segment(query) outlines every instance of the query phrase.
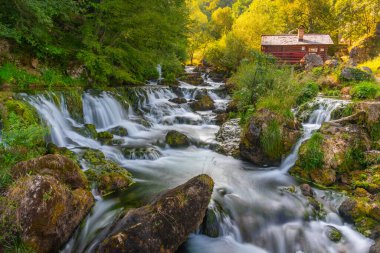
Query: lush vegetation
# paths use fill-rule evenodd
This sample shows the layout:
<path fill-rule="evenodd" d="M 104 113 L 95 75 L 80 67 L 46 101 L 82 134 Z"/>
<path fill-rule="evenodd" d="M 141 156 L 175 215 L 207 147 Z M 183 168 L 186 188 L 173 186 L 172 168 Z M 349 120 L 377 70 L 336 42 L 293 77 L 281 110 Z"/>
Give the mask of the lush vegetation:
<path fill-rule="evenodd" d="M 260 49 L 261 34 L 295 33 L 297 28 L 302 25 L 306 28 L 306 32 L 315 33 L 326 33 L 331 34 L 334 41 L 338 43 L 338 34 L 341 36 L 339 40 L 351 44 L 359 39 L 373 33 L 375 29 L 376 23 L 380 16 L 380 2 L 375 0 L 354 1 L 344 0 L 331 1 L 325 0 L 310 1 L 304 0 L 291 1 L 287 0 L 265 0 L 261 1 L 243 0 L 236 1 L 232 0 L 188 0 L 191 13 L 189 47 L 188 51 L 192 62 L 196 62 L 204 58 L 213 65 L 228 70 L 233 70 L 237 67 L 236 63 L 248 57 L 252 49 Z M 226 60 L 232 58 L 233 62 Z"/>
<path fill-rule="evenodd" d="M 188 18 L 188 12 L 184 0 L 166 1 L 149 0 L 141 1 L 128 1 L 118 0 L 96 1 L 87 0 L 83 1 L 66 0 L 28 1 L 15 0 L 17 1 L 1 1 L 0 6 L 0 38 L 6 39 L 11 45 L 12 57 L 5 56 L 0 63 L 13 63 L 14 59 L 19 59 L 16 67 L 24 67 L 28 72 L 16 69 L 14 65 L 5 66 L 0 70 L 2 83 L 12 83 L 13 79 L 18 85 L 24 87 L 31 83 L 43 83 L 46 87 L 54 84 L 63 85 L 71 82 L 65 76 L 73 69 L 79 69 L 83 64 L 87 70 L 79 73 L 85 75 L 94 85 L 105 83 L 110 84 L 139 83 L 153 77 L 157 77 L 156 65 L 161 64 L 166 75 L 177 74 L 181 69 L 181 62 L 186 58 L 186 26 Z M 30 72 L 31 60 L 39 59 Z"/>
<path fill-rule="evenodd" d="M 351 94 L 354 99 L 374 99 L 380 97 L 380 85 L 374 82 L 369 82 L 363 81 L 365 82 L 361 82 L 353 86 L 353 87 L 351 90 Z"/>
<path fill-rule="evenodd" d="M 323 165 L 323 162 L 324 154 L 321 147 L 322 147 L 323 139 L 323 135 L 317 132 L 313 134 L 309 141 L 301 148 L 300 153 L 300 157 L 301 167 L 307 170 L 321 169 Z"/>

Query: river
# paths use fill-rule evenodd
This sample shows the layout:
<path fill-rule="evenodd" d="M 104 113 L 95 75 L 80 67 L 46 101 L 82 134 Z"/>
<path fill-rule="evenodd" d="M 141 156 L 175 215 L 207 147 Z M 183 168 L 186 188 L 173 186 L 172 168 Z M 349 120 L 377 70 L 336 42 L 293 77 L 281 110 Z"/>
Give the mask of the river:
<path fill-rule="evenodd" d="M 61 94 L 59 104 L 50 93 L 35 95 L 26 95 L 25 99 L 36 108 L 40 116 L 49 128 L 51 141 L 57 145 L 79 152 L 85 147 L 101 150 L 106 156 L 129 170 L 137 181 L 135 185 L 123 193 L 103 198 L 93 191 L 96 203 L 91 212 L 61 252 L 94 252 L 100 240 L 107 234 L 109 226 L 122 210 L 140 206 L 146 203 L 161 191 L 174 187 L 199 174 L 206 173 L 214 179 L 215 186 L 210 205 L 217 213 L 219 234 L 217 238 L 208 237 L 197 232 L 191 235 L 181 250 L 190 253 L 228 253 L 239 252 L 260 253 L 264 252 L 285 253 L 345 253 L 367 253 L 372 242 L 341 221 L 337 209 L 345 197 L 335 192 L 315 189 L 317 199 L 323 203 L 326 215 L 320 219 L 306 214 L 312 212 L 308 200 L 300 194 L 299 187 L 293 192 L 287 188 L 299 185 L 287 172 L 295 163 L 299 146 L 325 121 L 329 121 L 331 111 L 344 102 L 338 100 L 319 98 L 316 102 L 320 106 L 310 116 L 308 122 L 303 123 L 304 134 L 280 167 L 260 168 L 244 161 L 216 153 L 211 148 L 216 142 L 215 135 L 220 128 L 214 123 L 216 114 L 211 111 L 203 112 L 193 112 L 188 104 L 176 105 L 168 100 L 180 96 L 190 100 L 195 98 L 198 93 L 207 92 L 215 102 L 217 109 L 225 109 L 230 99 L 224 89 L 224 83 L 216 83 L 204 76 L 207 86 L 195 86 L 182 82 L 178 88 L 160 86 L 153 82 L 144 87 L 128 88 L 138 99 L 136 104 L 127 106 L 116 92 L 98 92 L 86 91 L 83 95 L 83 119 L 74 119 L 67 109 L 65 96 Z M 94 124 L 99 132 L 118 126 L 126 128 L 129 133 L 127 137 L 117 137 L 122 144 L 112 145 L 103 145 L 99 142 L 83 135 L 77 130 L 84 127 L 84 123 Z M 164 144 L 165 135 L 170 130 L 176 130 L 186 134 L 194 144 L 183 149 L 173 149 Z M 344 236 L 338 244 L 329 240 L 326 232 L 329 226 L 333 226 L 341 231 Z M 127 147 L 133 151 L 126 157 L 120 150 Z M 193 68 L 187 67 L 185 71 L 192 72 Z"/>

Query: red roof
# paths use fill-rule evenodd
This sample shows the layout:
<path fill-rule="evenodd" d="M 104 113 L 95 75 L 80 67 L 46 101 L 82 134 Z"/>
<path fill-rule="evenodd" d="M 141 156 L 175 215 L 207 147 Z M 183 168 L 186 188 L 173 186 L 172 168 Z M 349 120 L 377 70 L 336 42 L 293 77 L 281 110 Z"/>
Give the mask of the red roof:
<path fill-rule="evenodd" d="M 262 35 L 262 40 L 261 45 L 266 46 L 270 46 L 291 45 L 332 45 L 334 44 L 330 36 L 326 34 L 305 34 L 304 37 L 303 41 L 299 41 L 298 36 L 299 35 Z"/>

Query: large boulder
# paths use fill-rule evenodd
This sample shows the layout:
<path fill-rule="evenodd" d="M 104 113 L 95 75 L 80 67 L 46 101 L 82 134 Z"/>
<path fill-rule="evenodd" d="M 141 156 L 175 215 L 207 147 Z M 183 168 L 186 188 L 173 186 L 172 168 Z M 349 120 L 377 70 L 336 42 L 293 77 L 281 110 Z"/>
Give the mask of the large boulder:
<path fill-rule="evenodd" d="M 191 103 L 190 102 L 190 106 L 193 110 L 198 111 L 206 111 L 215 109 L 214 101 L 213 101 L 209 95 L 205 94 L 204 95 L 200 95 L 196 98 L 197 100 Z"/>
<path fill-rule="evenodd" d="M 293 175 L 308 180 L 321 185 L 328 186 L 334 184 L 337 180 L 342 181 L 347 171 L 359 170 L 363 169 L 364 159 L 364 151 L 370 150 L 370 140 L 365 128 L 358 123 L 363 121 L 365 117 L 365 112 L 361 111 L 351 116 L 325 123 L 322 127 L 319 133 L 315 133 L 310 139 L 302 144 L 299 151 L 299 157 L 295 166 L 289 171 Z"/>
<path fill-rule="evenodd" d="M 4 220 L 12 221 L 16 226 L 22 242 L 33 249 L 38 252 L 56 252 L 69 238 L 81 221 L 89 211 L 94 202 L 92 194 L 88 189 L 88 183 L 86 178 L 76 163 L 69 159 L 61 155 L 46 155 L 38 158 L 16 164 L 11 170 L 12 176 L 15 181 L 7 190 L 5 194 L 5 198 L 8 203 L 4 205 L 4 209 L 0 211 L 0 218 Z"/>
<path fill-rule="evenodd" d="M 314 68 L 316 67 L 323 66 L 324 62 L 322 58 L 322 57 L 317 54 L 306 54 L 302 60 L 301 61 L 304 65 L 305 69 L 309 70 Z"/>
<path fill-rule="evenodd" d="M 14 221 L 20 229 L 19 233 L 23 242 L 30 247 L 40 253 L 57 251 L 69 238 L 84 217 L 88 212 L 93 204 L 93 197 L 90 191 L 80 188 L 72 190 L 52 176 L 48 175 L 34 175 L 21 178 L 13 185 L 9 189 L 5 197 L 13 202 L 17 207 L 14 211 Z"/>
<path fill-rule="evenodd" d="M 204 83 L 204 81 L 202 77 L 202 74 L 198 72 L 194 73 L 186 73 L 178 79 L 189 84 L 196 86 L 203 85 Z"/>
<path fill-rule="evenodd" d="M 13 167 L 11 171 L 13 179 L 15 180 L 26 175 L 48 175 L 53 177 L 62 183 L 68 186 L 72 189 L 83 188 L 83 189 L 87 188 L 88 183 L 86 178 L 84 174 L 76 163 L 62 155 L 56 155 L 50 154 L 44 156 L 27 161 L 18 163 Z"/>
<path fill-rule="evenodd" d="M 184 134 L 174 130 L 172 130 L 168 132 L 165 139 L 167 144 L 172 147 L 176 148 L 181 147 L 186 147 L 190 145 L 190 141 L 188 137 Z"/>
<path fill-rule="evenodd" d="M 356 68 L 348 67 L 344 67 L 346 68 L 343 68 L 340 74 L 339 79 L 345 81 L 360 81 L 369 80 L 372 78 L 371 74 L 368 73 L 360 69 Z"/>
<path fill-rule="evenodd" d="M 251 118 L 247 127 L 243 131 L 242 138 L 240 144 L 240 155 L 244 158 L 260 166 L 273 166 L 281 164 L 282 156 L 290 152 L 293 146 L 297 141 L 301 135 L 301 125 L 295 120 L 286 118 L 275 113 L 267 109 L 261 109 Z"/>
<path fill-rule="evenodd" d="M 158 197 L 152 204 L 127 212 L 125 216 L 120 219 L 113 228 L 110 234 L 100 245 L 97 252 L 113 253 L 132 252 L 158 252 L 162 253 L 171 252 L 175 252 L 182 243 L 187 239 L 188 235 L 196 230 L 202 222 L 210 200 L 214 184 L 212 179 L 206 175 L 200 175 Z"/>
<path fill-rule="evenodd" d="M 350 60 L 351 64 L 355 66 L 356 65 L 367 61 L 372 59 L 376 57 L 380 54 L 380 38 L 378 34 L 379 32 L 377 29 L 376 33 L 373 34 L 363 38 L 355 43 L 353 47 L 351 49 L 349 53 Z"/>

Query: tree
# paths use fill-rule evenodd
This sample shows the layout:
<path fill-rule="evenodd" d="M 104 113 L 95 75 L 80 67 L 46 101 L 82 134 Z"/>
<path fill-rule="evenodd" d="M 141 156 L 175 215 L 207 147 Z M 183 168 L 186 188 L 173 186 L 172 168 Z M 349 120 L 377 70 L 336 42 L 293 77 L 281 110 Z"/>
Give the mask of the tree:
<path fill-rule="evenodd" d="M 133 83 L 140 82 L 157 75 L 156 64 L 162 63 L 164 72 L 167 65 L 173 71 L 172 61 L 180 67 L 180 60 L 184 60 L 185 56 L 186 37 L 187 9 L 183 0 L 147 0 L 143 1 L 137 0 L 128 1 L 124 0 L 106 0 L 92 5 L 95 10 L 87 15 L 87 20 L 84 30 L 84 39 L 85 49 L 81 50 L 79 57 L 85 64 L 95 81 L 104 83 L 111 79 L 114 83 Z"/>

